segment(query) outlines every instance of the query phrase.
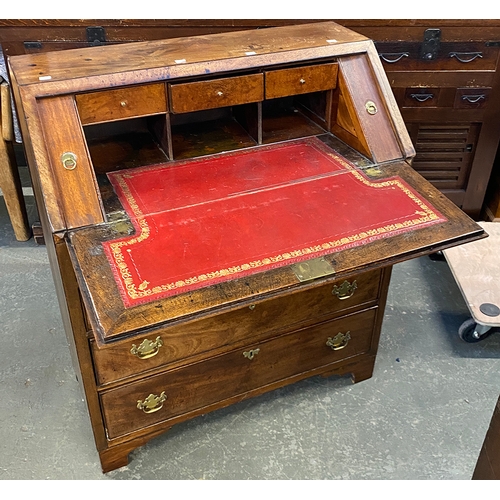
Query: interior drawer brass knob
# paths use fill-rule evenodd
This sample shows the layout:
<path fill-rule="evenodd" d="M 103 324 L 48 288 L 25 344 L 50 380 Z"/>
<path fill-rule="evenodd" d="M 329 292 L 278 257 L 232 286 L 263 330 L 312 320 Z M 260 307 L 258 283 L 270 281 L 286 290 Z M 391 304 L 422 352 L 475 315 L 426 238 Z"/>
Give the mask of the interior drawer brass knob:
<path fill-rule="evenodd" d="M 326 345 L 332 349 L 333 350 L 338 350 L 342 349 L 347 346 L 347 345 L 350 339 L 351 341 L 350 331 L 349 331 L 345 333 L 346 334 L 340 332 L 334 337 L 333 338 L 329 337 L 327 340 Z"/>
<path fill-rule="evenodd" d="M 347 299 L 353 296 L 354 293 L 357 288 L 357 283 L 355 279 L 352 283 L 345 281 L 339 286 L 336 285 L 333 287 L 332 294 L 336 296 L 341 300 Z"/>
<path fill-rule="evenodd" d="M 158 396 L 151 393 L 144 401 L 138 400 L 137 403 L 137 408 L 145 413 L 153 413 L 161 409 L 164 401 L 166 401 L 167 397 L 164 391 Z"/>
<path fill-rule="evenodd" d="M 163 341 L 159 335 L 154 341 L 148 339 L 144 339 L 138 347 L 134 344 L 132 344 L 131 353 L 132 354 L 140 359 L 147 359 L 152 357 L 158 354 L 159 348 L 163 345 Z"/>

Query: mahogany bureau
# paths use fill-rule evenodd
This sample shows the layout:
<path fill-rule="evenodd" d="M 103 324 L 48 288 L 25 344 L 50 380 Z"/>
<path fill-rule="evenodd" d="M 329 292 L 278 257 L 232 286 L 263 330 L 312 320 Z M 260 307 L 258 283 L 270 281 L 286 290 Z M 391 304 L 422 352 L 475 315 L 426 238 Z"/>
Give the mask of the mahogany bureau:
<path fill-rule="evenodd" d="M 369 378 L 373 372 L 392 264 L 486 236 L 480 227 L 410 167 L 414 150 L 372 41 L 332 22 L 292 26 L 11 57 L 10 62 L 13 89 L 61 311 L 77 374 L 83 388 L 104 473 L 127 464 L 129 452 L 179 422 L 307 377 L 350 374 L 355 383 Z"/>

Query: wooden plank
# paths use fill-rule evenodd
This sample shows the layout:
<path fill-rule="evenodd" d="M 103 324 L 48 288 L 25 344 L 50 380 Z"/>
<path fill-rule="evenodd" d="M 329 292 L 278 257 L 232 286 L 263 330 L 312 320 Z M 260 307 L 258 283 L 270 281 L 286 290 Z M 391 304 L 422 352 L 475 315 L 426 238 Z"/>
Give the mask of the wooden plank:
<path fill-rule="evenodd" d="M 472 480 L 500 480 L 500 398 L 498 399 L 491 421 L 480 452 L 472 478 Z"/>

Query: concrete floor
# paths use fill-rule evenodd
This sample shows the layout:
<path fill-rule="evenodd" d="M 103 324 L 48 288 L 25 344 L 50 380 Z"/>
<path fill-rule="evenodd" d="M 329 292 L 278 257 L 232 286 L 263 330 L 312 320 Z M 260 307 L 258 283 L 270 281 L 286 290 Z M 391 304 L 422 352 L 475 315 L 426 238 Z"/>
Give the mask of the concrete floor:
<path fill-rule="evenodd" d="M 0 480 L 41 479 L 123 480 L 128 479 L 333 479 L 470 480 L 500 391 L 500 334 L 494 334 L 479 344 L 465 344 L 457 335 L 458 326 L 468 317 L 468 310 L 445 262 L 421 258 L 395 266 L 374 375 L 372 379 L 353 385 L 348 378 L 310 379 L 176 426 L 171 431 L 131 453 L 128 467 L 102 475 L 86 409 L 73 371 L 52 282 L 45 249 L 33 242 L 16 243 L 0 196 L 0 322 L 2 328 L 0 355 Z M 28 198 L 31 219 L 37 218 L 32 199 Z"/>

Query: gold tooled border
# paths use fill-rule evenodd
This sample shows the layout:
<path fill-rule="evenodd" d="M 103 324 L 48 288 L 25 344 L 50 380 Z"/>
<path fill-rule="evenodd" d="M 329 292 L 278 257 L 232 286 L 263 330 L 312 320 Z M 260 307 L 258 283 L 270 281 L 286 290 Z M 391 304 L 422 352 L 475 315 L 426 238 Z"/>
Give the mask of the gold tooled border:
<path fill-rule="evenodd" d="M 380 182 L 372 182 L 362 174 L 342 157 L 331 152 L 322 150 L 314 144 L 309 144 L 319 152 L 330 156 L 344 167 L 362 183 L 373 188 L 383 188 L 395 185 L 420 207 L 421 211 L 416 212 L 420 217 L 403 222 L 394 223 L 375 229 L 363 231 L 358 234 L 327 242 L 317 245 L 227 268 L 178 281 L 149 288 L 149 282 L 144 281 L 136 287 L 123 255 L 122 248 L 134 245 L 148 239 L 150 235 L 150 230 L 145 216 L 135 200 L 129 187 L 124 179 L 132 177 L 127 174 L 115 173 L 115 177 L 137 221 L 136 226 L 140 233 L 131 239 L 112 242 L 108 242 L 117 269 L 125 287 L 127 295 L 134 300 L 140 299 L 167 292 L 194 284 L 203 283 L 218 278 L 225 277 L 279 263 L 320 252 L 324 252 L 383 234 L 427 223 L 441 219 L 428 205 L 397 179 L 392 179 Z"/>

